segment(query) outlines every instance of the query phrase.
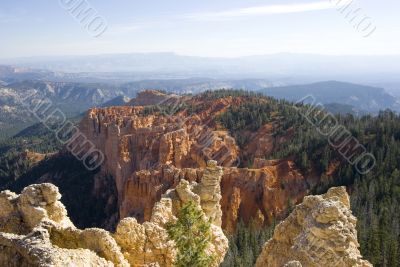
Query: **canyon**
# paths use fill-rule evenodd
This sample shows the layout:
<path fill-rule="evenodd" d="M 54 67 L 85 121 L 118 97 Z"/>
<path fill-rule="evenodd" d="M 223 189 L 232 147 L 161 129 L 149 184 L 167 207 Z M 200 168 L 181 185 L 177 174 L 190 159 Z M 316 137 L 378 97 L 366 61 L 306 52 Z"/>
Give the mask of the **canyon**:
<path fill-rule="evenodd" d="M 203 176 L 203 170 L 208 160 L 216 160 L 224 171 L 221 182 L 222 198 L 221 202 L 222 212 L 222 228 L 229 232 L 233 231 L 238 221 L 242 220 L 247 223 L 253 221 L 260 226 L 270 224 L 274 219 L 286 216 L 288 205 L 299 203 L 305 195 L 309 194 L 311 186 L 317 182 L 318 175 L 305 176 L 292 159 L 267 160 L 260 158 L 273 151 L 275 142 L 284 142 L 285 137 L 273 137 L 273 123 L 267 124 L 249 136 L 249 141 L 245 148 L 240 148 L 235 139 L 228 130 L 221 128 L 216 117 L 231 107 L 249 100 L 242 97 L 230 97 L 215 99 L 202 97 L 172 96 L 153 91 L 145 91 L 130 103 L 140 103 L 141 106 L 134 106 L 99 108 L 90 109 L 79 125 L 81 131 L 106 157 L 101 169 L 102 175 L 111 175 L 115 181 L 118 197 L 118 210 L 116 216 L 120 219 L 131 216 L 142 222 L 149 220 L 153 206 L 169 188 L 175 188 L 182 179 L 199 182 Z M 253 166 L 249 168 L 239 167 L 242 158 L 249 158 L 250 154 L 254 159 Z M 159 103 L 150 100 L 152 94 Z"/>
<path fill-rule="evenodd" d="M 149 267 L 153 266 L 168 267 L 175 266 L 177 251 L 174 240 L 170 239 L 166 229 L 167 224 L 177 220 L 176 215 L 185 204 L 192 202 L 202 211 L 202 216 L 211 223 L 211 236 L 206 247 L 206 252 L 213 260 L 210 267 L 217 267 L 223 260 L 228 247 L 228 241 L 221 228 L 220 183 L 224 170 L 214 161 L 209 161 L 200 183 L 181 180 L 175 189 L 168 190 L 155 205 L 152 211 L 150 220 L 140 225 L 135 218 L 129 217 L 120 221 L 115 231 L 111 232 L 97 228 L 78 229 L 72 223 L 63 204 L 59 201 L 61 197 L 57 187 L 49 183 L 29 185 L 18 195 L 7 190 L 0 192 L 0 203 L 2 208 L 0 212 L 0 266 L 48 267 L 53 266 L 120 266 Z M 291 214 L 275 228 L 274 235 L 265 245 L 254 267 L 315 267 L 319 266 L 336 267 L 373 267 L 368 261 L 363 260 L 358 248 L 356 225 L 357 220 L 350 211 L 350 201 L 345 187 L 330 188 L 326 194 L 305 197 L 302 203 L 296 206 Z"/>
<path fill-rule="evenodd" d="M 344 187 L 332 188 L 324 195 L 309 196 L 316 185 L 333 176 L 339 163 L 334 160 L 329 162 L 326 172 L 322 174 L 311 164 L 308 169 L 294 156 L 281 156 L 273 153 L 287 144 L 298 129 L 282 127 L 276 104 L 272 99 L 243 95 L 217 97 L 211 94 L 177 96 L 149 90 L 138 94 L 137 98 L 130 101 L 130 106 L 95 108 L 89 110 L 79 124 L 79 136 L 86 136 L 83 144 L 74 134 L 61 152 L 46 156 L 25 151 L 24 155 L 37 161 L 30 174 L 17 180 L 15 190 L 19 195 L 7 190 L 0 193 L 0 246 L 3 251 L 0 255 L 0 266 L 49 266 L 76 265 L 153 267 L 174 266 L 178 252 L 176 245 L 169 235 L 167 228 L 170 223 L 176 221 L 179 213 L 187 203 L 193 202 L 211 225 L 211 237 L 207 244 L 206 252 L 213 260 L 212 266 L 219 266 L 230 252 L 227 236 L 231 236 L 242 224 L 259 229 L 285 219 L 276 226 L 273 236 L 265 245 L 255 266 L 316 267 L 323 262 L 327 267 L 343 266 L 371 267 L 360 254 L 356 228 L 356 218 L 351 214 L 349 197 Z M 270 118 L 255 129 L 248 127 L 233 130 L 221 121 L 221 114 L 234 113 L 234 108 L 254 101 L 260 102 L 272 111 L 266 113 Z M 91 173 L 72 154 L 80 156 L 90 143 L 104 155 L 102 166 Z M 253 264 L 260 250 L 254 254 Z"/>

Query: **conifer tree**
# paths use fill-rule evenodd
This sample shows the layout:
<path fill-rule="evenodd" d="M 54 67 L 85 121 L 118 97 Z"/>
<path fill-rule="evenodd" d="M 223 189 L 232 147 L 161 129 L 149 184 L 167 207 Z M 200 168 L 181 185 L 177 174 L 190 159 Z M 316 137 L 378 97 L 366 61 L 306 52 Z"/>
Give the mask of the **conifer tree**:
<path fill-rule="evenodd" d="M 206 254 L 206 249 L 211 239 L 211 224 L 205 217 L 201 209 L 192 201 L 190 201 L 182 207 L 178 215 L 178 219 L 176 222 L 167 224 L 167 231 L 170 238 L 175 241 L 178 252 L 175 265 L 178 267 L 185 267 L 189 266 L 196 267 L 209 267 L 214 260 L 211 256 Z"/>

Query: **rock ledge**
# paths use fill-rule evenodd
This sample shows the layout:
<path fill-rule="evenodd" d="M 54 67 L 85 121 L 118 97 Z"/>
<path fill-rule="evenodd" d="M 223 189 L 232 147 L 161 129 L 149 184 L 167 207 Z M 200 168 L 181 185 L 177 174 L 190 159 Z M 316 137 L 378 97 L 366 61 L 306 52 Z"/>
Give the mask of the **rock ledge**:
<path fill-rule="evenodd" d="M 280 223 L 276 228 L 273 237 L 265 245 L 261 254 L 257 260 L 256 267 L 318 267 L 322 266 L 327 267 L 373 267 L 368 261 L 363 260 L 358 247 L 356 227 L 356 223 L 357 219 L 351 214 L 349 197 L 344 186 L 336 188 L 331 188 L 325 195 L 311 196 L 306 196 L 301 204 L 297 206 L 287 219 Z"/>
<path fill-rule="evenodd" d="M 165 227 L 166 223 L 176 220 L 175 216 L 186 202 L 193 201 L 201 207 L 205 216 L 211 220 L 212 240 L 208 245 L 208 254 L 213 255 L 215 260 L 212 266 L 217 266 L 221 263 L 228 248 L 228 241 L 221 228 L 221 208 L 219 202 L 221 198 L 219 183 L 222 175 L 222 169 L 213 162 L 209 162 L 208 166 L 204 171 L 205 175 L 203 181 L 199 184 L 181 180 L 176 189 L 169 190 L 153 208 L 150 221 L 140 224 L 133 218 L 125 218 L 118 224 L 115 234 L 102 229 L 92 228 L 81 230 L 76 228 L 67 216 L 67 212 L 63 204 L 59 201 L 61 197 L 57 187 L 51 184 L 37 184 L 28 186 L 18 195 L 9 191 L 0 192 L 0 266 L 135 266 L 140 267 L 149 266 L 172 267 L 176 257 L 176 249 L 174 241 L 169 240 Z"/>

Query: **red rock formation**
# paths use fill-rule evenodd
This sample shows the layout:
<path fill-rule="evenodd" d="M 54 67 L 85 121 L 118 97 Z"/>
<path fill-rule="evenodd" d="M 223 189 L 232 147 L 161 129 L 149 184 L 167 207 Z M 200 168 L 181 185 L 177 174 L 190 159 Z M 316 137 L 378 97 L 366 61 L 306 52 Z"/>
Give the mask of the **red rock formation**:
<path fill-rule="evenodd" d="M 175 95 L 172 94 L 168 95 L 156 90 L 144 90 L 146 91 L 139 92 L 136 97 L 129 101 L 128 105 L 135 106 L 146 106 L 159 104 L 170 100 L 179 98 L 179 96 Z"/>
<path fill-rule="evenodd" d="M 225 167 L 221 184 L 222 192 L 221 204 L 223 213 L 222 224 L 225 229 L 232 230 L 241 217 L 246 222 L 254 218 L 258 223 L 268 223 L 276 216 L 283 216 L 289 202 L 298 203 L 308 192 L 308 182 L 292 161 L 286 160 L 271 162 L 260 160 L 255 160 L 255 169 L 234 168 L 239 156 L 260 155 L 272 150 L 271 125 L 263 127 L 253 135 L 250 143 L 243 152 L 237 146 L 234 138 L 226 130 L 220 130 L 215 117 L 232 105 L 238 105 L 243 99 L 229 97 L 224 99 L 211 100 L 195 98 L 184 101 L 187 106 L 196 107 L 196 111 L 189 115 L 189 110 L 181 109 L 169 116 L 164 110 L 155 111 L 150 114 L 142 107 L 118 107 L 90 110 L 80 124 L 80 130 L 105 154 L 105 162 L 102 167 L 102 172 L 111 174 L 115 179 L 118 192 L 119 213 L 120 219 L 132 215 L 141 221 L 149 219 L 153 206 L 169 188 L 174 188 L 182 178 L 189 181 L 200 180 L 203 174 L 199 167 L 205 167 L 207 159 L 217 160 L 218 164 Z"/>
<path fill-rule="evenodd" d="M 250 169 L 228 168 L 224 171 L 221 187 L 223 197 L 222 201 L 223 221 L 223 228 L 229 230 L 234 229 L 237 221 L 241 219 L 247 222 L 253 219 L 257 224 L 271 223 L 274 218 L 282 217 L 286 214 L 286 210 L 289 202 L 296 203 L 300 201 L 308 191 L 307 185 L 303 176 L 295 174 L 296 171 L 289 169 L 276 175 L 276 170 L 282 166 L 273 166 L 260 169 Z M 286 164 L 285 161 L 280 164 Z"/>

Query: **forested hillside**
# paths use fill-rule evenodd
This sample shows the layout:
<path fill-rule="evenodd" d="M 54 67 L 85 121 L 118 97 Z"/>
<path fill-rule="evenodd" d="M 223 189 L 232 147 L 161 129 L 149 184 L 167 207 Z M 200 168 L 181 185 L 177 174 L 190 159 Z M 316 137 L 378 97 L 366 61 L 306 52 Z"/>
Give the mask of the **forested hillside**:
<path fill-rule="evenodd" d="M 266 160 L 292 158 L 305 177 L 320 176 L 317 183 L 310 183 L 311 193 L 322 193 L 332 186 L 346 185 L 351 196 L 352 211 L 358 218 L 358 232 L 362 255 L 377 267 L 400 266 L 400 166 L 400 116 L 390 111 L 380 112 L 378 116 L 367 116 L 357 117 L 350 115 L 336 115 L 337 122 L 345 127 L 376 159 L 375 167 L 367 174 L 361 174 L 338 153 L 328 142 L 327 137 L 320 134 L 301 114 L 311 107 L 300 105 L 294 106 L 292 103 L 242 91 L 221 90 L 214 92 L 207 92 L 192 98 L 210 101 L 233 98 L 237 98 L 237 102 L 216 116 L 215 122 L 217 129 L 227 129 L 235 139 L 242 151 L 249 150 L 253 134 L 267 125 L 272 129 L 273 148 L 262 156 Z M 37 126 L 21 133 L 17 136 L 0 144 L 2 155 L 0 162 L 0 184 L 15 188 L 20 188 L 34 181 L 35 177 L 44 175 L 49 172 L 54 173 L 61 172 L 64 178 L 56 180 L 64 191 L 70 188 L 66 179 L 73 174 L 73 182 L 82 181 L 81 186 L 86 185 L 79 177 L 86 175 L 84 171 L 78 169 L 74 164 L 69 165 L 76 170 L 69 172 L 63 164 L 63 155 L 43 161 L 38 165 L 33 167 L 21 159 L 20 155 L 27 149 L 33 152 L 46 154 L 60 149 L 57 143 L 53 143 L 51 134 Z M 235 232 L 230 238 L 230 249 L 223 266 L 246 266 L 255 261 L 262 245 L 272 232 L 272 227 L 260 229 L 251 224 L 239 224 Z M 251 153 L 243 153 L 242 166 L 251 168 L 255 157 Z M 183 106 L 191 114 L 195 114 L 202 107 L 193 105 L 188 96 L 188 103 Z M 72 214 L 78 210 L 75 201 L 70 204 Z M 85 217 L 81 225 L 91 225 L 90 218 Z M 147 108 L 145 114 L 157 112 L 158 108 Z M 96 206 L 95 218 L 101 215 L 100 209 Z M 68 199 L 73 199 L 75 195 L 69 194 L 66 203 L 68 208 Z M 293 203 L 289 203 L 288 213 Z M 91 179 L 88 183 L 94 183 Z"/>
<path fill-rule="evenodd" d="M 322 193 L 332 186 L 346 185 L 351 195 L 352 210 L 359 220 L 358 225 L 358 232 L 362 255 L 376 266 L 400 266 L 400 173 L 399 169 L 400 155 L 400 116 L 390 111 L 380 112 L 378 116 L 369 116 L 357 117 L 350 115 L 337 115 L 336 117 L 340 125 L 344 126 L 361 144 L 365 145 L 366 150 L 377 158 L 375 166 L 368 174 L 362 175 L 335 150 L 329 145 L 327 137 L 320 134 L 315 127 L 301 116 L 301 110 L 295 109 L 286 102 L 280 102 L 272 101 L 267 104 L 258 99 L 239 106 L 232 107 L 220 116 L 220 121 L 235 136 L 241 136 L 245 129 L 255 131 L 265 123 L 272 121 L 274 116 L 279 116 L 279 122 L 275 134 L 279 136 L 292 129 L 294 133 L 285 143 L 276 143 L 273 153 L 265 156 L 270 159 L 294 157 L 298 166 L 302 168 L 305 173 L 317 170 L 322 175 L 321 182 L 313 188 L 313 193 Z M 325 174 L 332 165 L 339 163 L 334 175 L 326 178 Z M 243 266 L 239 264 L 230 266 Z M 240 145 L 245 146 L 246 142 Z"/>

